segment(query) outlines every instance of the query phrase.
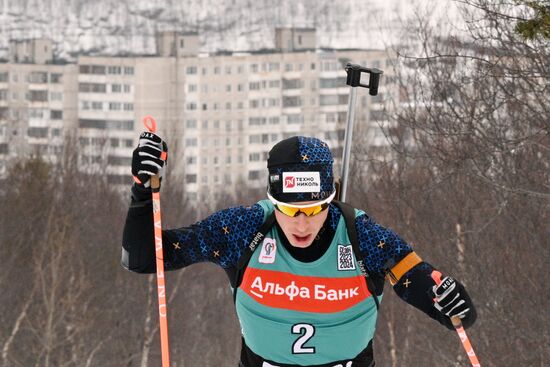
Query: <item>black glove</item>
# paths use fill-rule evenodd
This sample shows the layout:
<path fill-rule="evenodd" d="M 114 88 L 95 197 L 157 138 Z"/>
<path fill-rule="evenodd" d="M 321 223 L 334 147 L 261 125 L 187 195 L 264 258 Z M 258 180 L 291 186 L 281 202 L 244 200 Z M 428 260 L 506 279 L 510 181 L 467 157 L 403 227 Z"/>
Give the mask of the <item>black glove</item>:
<path fill-rule="evenodd" d="M 151 176 L 158 175 L 162 178 L 167 161 L 167 145 L 160 137 L 153 133 L 149 132 L 143 132 L 140 136 L 137 148 L 133 151 L 132 162 L 132 174 L 137 186 L 142 189 L 145 188 L 150 188 L 150 180 Z"/>
<path fill-rule="evenodd" d="M 443 315 L 450 319 L 451 318 L 456 316 L 460 318 L 464 327 L 467 328 L 473 324 L 477 316 L 475 309 L 472 302 L 463 285 L 451 277 L 449 276 L 444 277 L 439 285 L 434 285 L 432 289 L 434 300 L 434 307 Z"/>

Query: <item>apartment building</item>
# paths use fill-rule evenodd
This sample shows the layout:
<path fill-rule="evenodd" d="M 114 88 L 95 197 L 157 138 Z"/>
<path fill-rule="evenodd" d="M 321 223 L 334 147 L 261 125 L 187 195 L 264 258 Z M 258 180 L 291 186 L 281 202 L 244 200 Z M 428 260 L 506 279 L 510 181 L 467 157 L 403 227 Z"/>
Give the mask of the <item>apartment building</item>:
<path fill-rule="evenodd" d="M 316 48 L 315 29 L 303 28 L 295 29 L 281 28 L 276 30 L 275 49 L 244 53 L 222 52 L 215 54 L 201 54 L 199 48 L 199 34 L 166 32 L 157 34 L 157 54 L 148 56 L 115 57 L 99 56 L 80 56 L 71 70 L 72 79 L 64 75 L 64 82 L 72 80 L 74 85 L 64 91 L 63 103 L 73 103 L 63 107 L 63 121 L 66 127 L 75 127 L 78 135 L 79 151 L 82 166 L 92 172 L 101 170 L 110 183 L 126 188 L 131 181 L 130 170 L 131 155 L 143 126 L 143 116 L 150 115 L 157 119 L 158 131 L 167 141 L 170 148 L 170 169 L 182 183 L 189 198 L 207 204 L 219 199 L 224 192 L 233 193 L 243 186 L 261 188 L 266 186 L 266 160 L 268 151 L 275 142 L 293 135 L 312 135 L 327 141 L 335 153 L 337 168 L 340 161 L 347 115 L 349 88 L 346 84 L 344 65 L 348 62 L 384 69 L 386 73 L 380 84 L 380 95 L 373 99 L 364 89 L 359 91 L 356 108 L 356 136 L 375 145 L 387 146 L 378 126 L 386 124 L 381 102 L 395 90 L 384 81 L 391 80 L 386 64 L 389 60 L 386 51 L 353 49 L 343 50 Z M 36 91 L 48 88 L 49 127 L 54 126 L 51 116 L 58 116 L 52 93 L 56 91 L 50 70 L 47 83 L 26 87 Z M 42 68 L 56 65 L 20 64 L 0 64 L 4 68 Z M 30 96 L 32 103 L 45 102 L 45 93 Z M 10 80 L 0 72 L 0 91 L 3 89 L 2 78 Z M 68 66 L 64 65 L 63 75 L 68 74 Z M 66 90 L 74 91 L 69 99 Z"/>
<path fill-rule="evenodd" d="M 53 59 L 51 40 L 38 39 L 10 42 L 11 62 L 0 63 L 0 176 L 5 174 L 9 162 L 13 162 L 18 157 L 38 155 L 51 162 L 57 162 L 62 155 L 64 144 L 64 136 L 67 131 L 75 128 L 76 112 L 76 85 L 77 70 L 75 65 Z"/>

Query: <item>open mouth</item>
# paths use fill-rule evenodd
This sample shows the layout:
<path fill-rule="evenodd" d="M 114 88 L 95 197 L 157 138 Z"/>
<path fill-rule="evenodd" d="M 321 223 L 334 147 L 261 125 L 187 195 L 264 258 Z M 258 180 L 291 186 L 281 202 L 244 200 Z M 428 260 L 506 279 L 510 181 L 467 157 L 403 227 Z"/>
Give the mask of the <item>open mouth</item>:
<path fill-rule="evenodd" d="M 312 235 L 310 234 L 304 235 L 306 236 L 301 236 L 294 234 L 293 233 L 294 242 L 298 245 L 306 244 L 309 242 L 310 242 Z"/>

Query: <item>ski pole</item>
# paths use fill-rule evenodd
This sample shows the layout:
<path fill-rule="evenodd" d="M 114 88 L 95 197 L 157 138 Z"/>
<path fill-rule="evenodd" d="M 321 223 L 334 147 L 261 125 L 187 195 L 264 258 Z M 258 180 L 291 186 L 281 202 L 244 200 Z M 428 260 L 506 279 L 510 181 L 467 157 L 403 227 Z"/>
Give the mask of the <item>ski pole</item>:
<path fill-rule="evenodd" d="M 163 254 L 161 218 L 160 193 L 160 179 L 158 174 L 151 177 L 152 200 L 153 206 L 154 234 L 155 244 L 156 266 L 157 289 L 159 312 L 160 335 L 162 359 L 162 367 L 170 367 L 169 354 L 168 323 L 167 318 L 167 308 L 166 295 L 165 278 Z M 156 123 L 153 117 L 148 115 L 144 117 L 143 122 L 148 131 L 152 133 L 156 133 Z"/>
<path fill-rule="evenodd" d="M 451 317 L 451 321 L 459 337 L 473 367 L 481 367 L 473 348 L 462 324 L 461 319 L 457 316 L 453 316 L 455 317 Z M 437 286 L 441 284 L 441 276 L 442 274 L 438 271 L 433 270 L 432 275 L 432 279 L 436 282 Z"/>
<path fill-rule="evenodd" d="M 369 94 L 373 96 L 377 95 L 380 75 L 383 74 L 383 71 L 375 68 L 366 68 L 356 64 L 347 63 L 345 70 L 347 73 L 347 79 L 346 84 L 350 86 L 350 93 L 348 105 L 347 123 L 345 133 L 342 163 L 342 169 L 341 180 L 339 190 L 339 200 L 343 202 L 346 200 L 348 175 L 349 171 L 349 161 L 350 157 L 353 131 L 353 127 L 355 116 L 356 92 L 356 87 L 360 87 L 369 88 Z M 361 74 L 365 72 L 369 74 L 369 84 L 361 84 Z"/>

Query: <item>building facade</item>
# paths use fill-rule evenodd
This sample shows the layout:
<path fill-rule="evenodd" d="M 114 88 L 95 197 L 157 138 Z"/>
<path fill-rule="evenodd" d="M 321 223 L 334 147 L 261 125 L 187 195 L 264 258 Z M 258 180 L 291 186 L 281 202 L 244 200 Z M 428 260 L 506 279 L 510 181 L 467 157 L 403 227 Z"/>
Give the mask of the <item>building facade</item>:
<path fill-rule="evenodd" d="M 53 100 L 58 90 L 51 76 L 56 69 L 48 70 L 47 83 L 44 74 L 32 74 L 31 79 L 43 81 L 35 86 L 28 85 L 29 90 L 48 90 L 44 92 L 32 92 L 30 101 L 25 102 L 31 112 L 35 104 L 47 104 L 50 115 L 41 121 L 52 129 L 57 129 L 52 117 L 58 118 L 57 109 L 62 107 L 75 113 L 63 114 L 62 124 L 77 131 L 81 166 L 92 172 L 102 169 L 110 183 L 126 187 L 131 181 L 129 174 L 132 150 L 142 129 L 143 116 L 152 115 L 157 121 L 159 134 L 166 139 L 170 148 L 170 170 L 181 180 L 189 199 L 210 203 L 220 199 L 223 193 L 233 193 L 241 187 L 264 188 L 267 181 L 266 163 L 267 153 L 273 144 L 284 138 L 296 135 L 311 135 L 325 140 L 334 151 L 338 170 L 347 117 L 349 88 L 346 84 L 345 63 L 350 62 L 383 69 L 390 58 L 385 50 L 323 50 L 315 48 L 315 33 L 313 29 L 277 29 L 276 49 L 245 53 L 224 52 L 207 55 L 198 53 L 199 35 L 163 32 L 157 36 L 158 55 L 124 57 L 80 56 L 75 65 L 63 66 L 64 82 L 73 81 L 73 88 L 64 89 L 63 93 L 74 92 L 70 97 L 64 94 L 63 103 L 73 103 L 69 106 Z M 358 94 L 356 109 L 356 129 L 374 144 L 385 144 L 377 130 L 384 125 L 383 96 L 392 93 L 394 89 L 382 79 L 380 83 L 380 96 L 373 98 L 363 88 Z M 0 95 L 0 112 L 2 106 L 2 79 L 10 79 L 21 68 L 29 68 L 39 73 L 48 65 L 7 63 L 0 66 Z M 20 127 L 21 134 L 32 140 L 34 122 Z M 18 106 L 8 105 L 8 115 Z M 383 78 L 392 79 L 387 73 Z"/>
<path fill-rule="evenodd" d="M 4 175 L 10 163 L 21 157 L 32 155 L 39 155 L 45 159 L 54 163 L 58 162 L 63 152 L 65 132 L 75 131 L 77 89 L 77 68 L 75 64 L 57 63 L 52 60 L 51 43 L 41 39 L 15 42 L 10 43 L 10 47 L 16 54 L 12 56 L 14 62 L 0 63 L 0 176 Z"/>

